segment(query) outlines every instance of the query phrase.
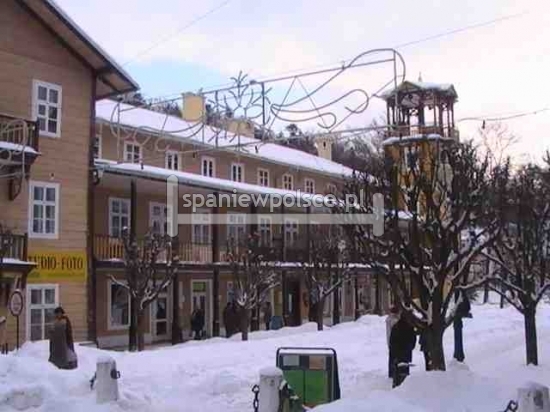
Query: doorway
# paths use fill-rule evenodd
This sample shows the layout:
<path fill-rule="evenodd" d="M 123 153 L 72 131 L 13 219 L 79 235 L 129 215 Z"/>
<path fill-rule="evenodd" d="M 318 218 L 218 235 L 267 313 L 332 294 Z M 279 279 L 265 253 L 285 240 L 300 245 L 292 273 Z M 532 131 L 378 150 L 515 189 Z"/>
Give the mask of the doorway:
<path fill-rule="evenodd" d="M 286 292 L 287 297 L 286 301 L 287 307 L 287 317 L 288 315 L 289 326 L 297 326 L 301 325 L 301 315 L 300 288 L 300 280 L 288 280 L 286 286 Z"/>
<path fill-rule="evenodd" d="M 161 341 L 169 339 L 169 337 L 171 330 L 170 303 L 168 291 L 166 290 L 158 295 L 156 300 L 151 305 L 152 310 L 151 314 L 152 326 L 151 324 L 153 341 Z"/>
<path fill-rule="evenodd" d="M 191 315 L 196 309 L 201 308 L 204 310 L 205 322 L 204 330 L 207 338 L 212 336 L 212 301 L 210 296 L 211 286 L 211 280 L 192 280 Z"/>

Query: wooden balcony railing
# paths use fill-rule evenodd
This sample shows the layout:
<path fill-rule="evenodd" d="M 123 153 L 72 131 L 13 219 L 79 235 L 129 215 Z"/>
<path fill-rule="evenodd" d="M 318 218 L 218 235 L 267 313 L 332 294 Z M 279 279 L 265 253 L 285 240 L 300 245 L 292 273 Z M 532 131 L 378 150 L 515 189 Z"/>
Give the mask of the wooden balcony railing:
<path fill-rule="evenodd" d="M 0 234 L 0 243 L 6 248 L 6 252 L 3 258 L 8 258 L 15 259 L 23 261 L 27 261 L 28 247 L 28 238 L 27 234 Z"/>
<path fill-rule="evenodd" d="M 386 133 L 388 137 L 401 137 L 437 134 L 443 137 L 450 138 L 458 140 L 459 136 L 459 132 L 458 129 L 448 125 L 441 126 L 437 125 L 427 125 L 423 126 L 415 125 L 401 125 L 397 126 L 390 126 Z"/>
<path fill-rule="evenodd" d="M 17 146 L 27 146 L 31 147 L 38 152 L 39 132 L 38 122 L 14 117 L 2 114 L 0 114 L 0 141 L 11 143 Z"/>
<path fill-rule="evenodd" d="M 96 235 L 94 238 L 94 258 L 101 261 L 118 261 L 124 259 L 124 245 L 121 238 L 105 235 Z M 207 263 L 212 263 L 212 246 L 209 244 L 196 244 L 180 242 L 179 247 L 179 257 L 182 262 Z M 161 253 L 158 258 L 160 263 L 166 260 L 165 254 Z M 144 239 L 137 239 L 138 247 L 143 247 Z"/>

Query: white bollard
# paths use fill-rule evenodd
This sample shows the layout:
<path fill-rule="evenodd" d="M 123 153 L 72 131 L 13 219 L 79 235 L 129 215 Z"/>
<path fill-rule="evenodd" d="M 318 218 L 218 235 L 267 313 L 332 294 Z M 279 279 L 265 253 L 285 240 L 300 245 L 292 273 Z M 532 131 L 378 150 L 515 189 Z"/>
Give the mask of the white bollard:
<path fill-rule="evenodd" d="M 259 397 L 258 396 L 259 404 L 259 412 L 277 412 L 279 409 L 279 390 L 281 383 L 283 380 L 283 373 L 278 367 L 267 367 L 260 370 Z"/>
<path fill-rule="evenodd" d="M 120 375 L 116 368 L 116 363 L 114 359 L 108 356 L 103 356 L 97 359 L 96 380 L 95 384 L 96 390 L 96 402 L 99 404 L 118 400 L 119 393 L 118 392 L 118 379 Z"/>
<path fill-rule="evenodd" d="M 518 412 L 550 412 L 550 407 L 549 388 L 537 383 L 531 382 L 518 389 Z"/>

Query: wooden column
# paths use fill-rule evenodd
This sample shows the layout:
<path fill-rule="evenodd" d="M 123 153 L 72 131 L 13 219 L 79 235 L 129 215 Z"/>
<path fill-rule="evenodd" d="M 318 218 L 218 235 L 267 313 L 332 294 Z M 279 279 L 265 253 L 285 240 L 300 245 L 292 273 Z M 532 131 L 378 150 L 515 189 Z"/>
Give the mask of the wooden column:
<path fill-rule="evenodd" d="M 139 302 L 135 298 L 131 297 L 130 300 L 130 314 L 129 337 L 129 351 L 133 351 L 137 350 L 138 341 L 137 336 L 138 321 L 137 316 Z M 130 185 L 130 225 L 129 232 L 130 242 L 133 243 L 136 239 L 137 207 L 137 192 L 135 179 L 132 179 Z M 130 273 L 131 279 L 127 279 L 132 283 L 135 284 L 135 279 L 133 279 L 135 272 Z"/>
<path fill-rule="evenodd" d="M 285 326 L 289 324 L 288 301 L 288 294 L 287 275 L 286 270 L 283 269 L 281 273 L 282 299 L 283 311 L 283 321 Z M 285 223 L 284 219 L 285 209 L 284 204 L 281 208 L 282 221 L 280 226 L 281 228 L 281 242 L 280 257 L 282 262 L 286 261 L 285 233 Z"/>
<path fill-rule="evenodd" d="M 173 345 L 178 344 L 183 342 L 183 339 L 180 321 L 180 307 L 179 280 L 179 274 L 177 270 L 172 283 L 172 317 L 171 338 L 171 342 Z M 179 254 L 179 238 L 176 234 L 176 236 L 172 238 L 172 253 Z"/>
<path fill-rule="evenodd" d="M 219 264 L 218 266 L 220 252 L 219 247 L 219 224 L 217 223 L 219 210 L 217 206 L 219 202 L 216 202 L 216 207 L 212 208 L 212 217 L 213 217 L 211 225 L 212 233 L 212 253 L 213 275 L 213 285 L 212 290 L 213 308 L 212 321 L 213 323 L 212 328 L 213 336 L 218 337 L 220 334 L 220 319 L 219 315 L 220 309 L 219 294 L 220 284 L 219 286 L 220 277 Z M 218 200 L 218 193 L 215 191 L 214 195 Z"/>
<path fill-rule="evenodd" d="M 258 231 L 257 213 L 257 209 L 255 205 L 251 203 L 250 207 L 250 211 L 251 219 L 249 233 L 252 237 L 253 236 L 257 235 Z M 250 328 L 251 331 L 257 331 L 261 328 L 259 327 L 260 323 L 260 305 L 257 305 L 252 311 L 252 315 L 251 319 Z M 257 290 L 259 297 L 260 290 Z"/>

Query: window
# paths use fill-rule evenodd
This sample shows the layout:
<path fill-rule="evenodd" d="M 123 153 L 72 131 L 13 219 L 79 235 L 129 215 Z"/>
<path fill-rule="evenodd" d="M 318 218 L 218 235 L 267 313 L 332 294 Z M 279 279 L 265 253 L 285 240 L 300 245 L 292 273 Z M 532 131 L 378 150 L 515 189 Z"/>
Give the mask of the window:
<path fill-rule="evenodd" d="M 27 338 L 33 341 L 48 339 L 48 333 L 54 322 L 54 309 L 59 305 L 58 298 L 58 285 L 48 285 L 34 284 L 32 285 L 27 285 L 27 295 L 26 299 L 27 305 Z"/>
<path fill-rule="evenodd" d="M 234 285 L 232 281 L 228 281 L 227 284 L 226 302 L 233 302 L 235 299 L 235 294 Z"/>
<path fill-rule="evenodd" d="M 166 158 L 165 166 L 167 169 L 174 170 L 180 170 L 181 166 L 181 158 L 180 153 L 173 151 L 169 151 L 167 152 L 166 153 Z"/>
<path fill-rule="evenodd" d="M 108 329 L 123 329 L 129 327 L 130 319 L 130 305 L 129 292 L 127 288 L 117 283 L 110 281 L 108 283 L 109 291 L 108 289 L 109 319 Z"/>
<path fill-rule="evenodd" d="M 31 182 L 29 198 L 30 200 L 29 215 L 29 232 L 32 237 L 39 238 L 48 238 L 55 239 L 58 237 L 59 215 L 59 184 L 55 183 Z"/>
<path fill-rule="evenodd" d="M 268 247 L 272 246 L 272 222 L 270 217 L 259 217 L 259 226 L 260 244 L 261 246 Z"/>
<path fill-rule="evenodd" d="M 240 163 L 232 163 L 231 168 L 231 180 L 237 182 L 243 182 L 244 180 L 244 165 Z"/>
<path fill-rule="evenodd" d="M 228 233 L 228 239 L 234 242 L 235 245 L 241 245 L 244 243 L 246 234 L 246 214 L 242 213 L 227 213 Z"/>
<path fill-rule="evenodd" d="M 130 163 L 137 163 L 141 162 L 142 158 L 142 152 L 141 154 L 142 149 L 141 145 L 140 145 L 136 143 L 125 143 L 124 150 L 124 161 Z"/>
<path fill-rule="evenodd" d="M 314 194 L 315 192 L 315 183 L 313 179 L 306 178 L 305 181 L 304 188 L 306 193 Z"/>
<path fill-rule="evenodd" d="M 283 177 L 283 188 L 287 190 L 293 190 L 294 188 L 294 180 L 292 175 L 288 174 L 284 174 Z"/>
<path fill-rule="evenodd" d="M 327 194 L 331 194 L 336 195 L 337 193 L 337 189 L 336 185 L 335 185 L 331 183 L 327 184 Z"/>
<path fill-rule="evenodd" d="M 297 244 L 298 238 L 298 221 L 296 220 L 289 219 L 285 219 L 285 247 L 294 246 Z"/>
<path fill-rule="evenodd" d="M 266 169 L 258 169 L 258 184 L 259 186 L 268 187 L 269 185 L 269 171 Z"/>
<path fill-rule="evenodd" d="M 149 223 L 150 230 L 155 234 L 160 235 L 165 235 L 167 232 L 167 204 L 163 203 L 150 202 Z"/>
<path fill-rule="evenodd" d="M 33 118 L 38 119 L 40 133 L 41 135 L 53 137 L 60 137 L 61 131 L 62 90 L 61 86 L 36 80 L 33 83 Z"/>
<path fill-rule="evenodd" d="M 418 151 L 416 146 L 405 146 L 407 147 L 403 147 L 403 156 L 405 168 L 408 172 L 409 171 L 413 169 L 418 169 Z"/>
<path fill-rule="evenodd" d="M 195 244 L 210 244 L 211 242 L 210 227 L 211 229 L 211 216 L 209 210 L 205 209 L 198 209 L 197 213 L 193 213 L 192 218 L 193 231 L 192 232 L 192 242 Z"/>
<path fill-rule="evenodd" d="M 215 177 L 215 159 L 210 157 L 204 157 L 202 158 L 201 167 L 202 176 Z"/>
<path fill-rule="evenodd" d="M 123 229 L 129 226 L 130 218 L 130 203 L 129 199 L 109 198 L 109 232 L 110 236 L 115 237 L 121 237 Z"/>

